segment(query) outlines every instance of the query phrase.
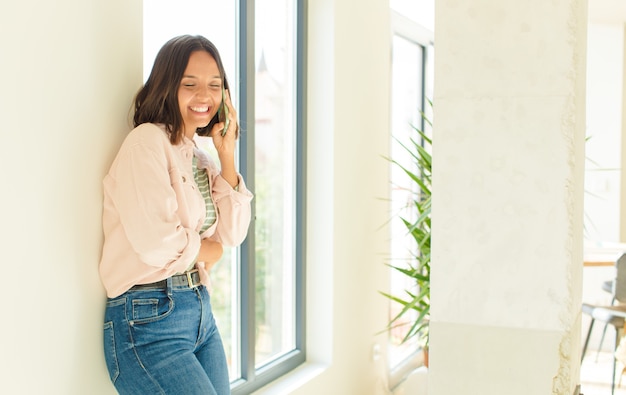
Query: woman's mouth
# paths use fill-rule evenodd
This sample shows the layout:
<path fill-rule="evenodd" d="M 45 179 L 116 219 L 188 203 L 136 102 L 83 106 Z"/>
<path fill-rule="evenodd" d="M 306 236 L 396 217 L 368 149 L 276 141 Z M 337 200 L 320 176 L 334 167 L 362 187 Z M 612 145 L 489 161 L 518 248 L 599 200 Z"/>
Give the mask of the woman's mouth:
<path fill-rule="evenodd" d="M 205 113 L 208 112 L 209 108 L 208 106 L 202 106 L 200 107 L 190 107 L 191 110 L 195 112 L 201 113 Z"/>

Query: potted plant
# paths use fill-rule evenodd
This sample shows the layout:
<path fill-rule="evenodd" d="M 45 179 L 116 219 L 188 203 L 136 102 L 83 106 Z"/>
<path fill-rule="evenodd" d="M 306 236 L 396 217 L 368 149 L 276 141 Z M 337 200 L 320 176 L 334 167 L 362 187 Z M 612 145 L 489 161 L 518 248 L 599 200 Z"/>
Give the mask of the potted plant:
<path fill-rule="evenodd" d="M 431 200 L 432 158 L 431 154 L 432 140 L 419 128 L 412 126 L 412 130 L 417 134 L 406 144 L 397 140 L 400 145 L 410 156 L 413 166 L 408 167 L 395 160 L 387 158 L 394 166 L 398 166 L 409 178 L 411 185 L 404 187 L 413 192 L 410 204 L 414 213 L 411 220 L 400 214 L 400 218 L 408 233 L 415 243 L 415 250 L 411 252 L 411 260 L 403 265 L 387 265 L 408 278 L 411 284 L 401 297 L 384 292 L 380 293 L 401 306 L 401 310 L 393 316 L 387 326 L 386 330 L 392 330 L 409 325 L 409 329 L 403 337 L 401 343 L 417 337 L 425 352 L 425 364 L 428 365 L 429 323 L 430 313 L 430 269 L 431 247 Z M 431 126 L 431 122 L 422 114 L 423 119 Z"/>

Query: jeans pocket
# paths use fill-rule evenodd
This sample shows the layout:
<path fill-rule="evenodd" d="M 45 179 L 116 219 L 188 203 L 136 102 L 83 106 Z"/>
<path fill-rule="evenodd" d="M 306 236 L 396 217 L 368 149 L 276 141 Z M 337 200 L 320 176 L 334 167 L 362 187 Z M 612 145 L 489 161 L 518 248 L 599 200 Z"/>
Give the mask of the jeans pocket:
<path fill-rule="evenodd" d="M 172 299 L 168 295 L 164 294 L 163 296 L 148 298 L 150 297 L 138 298 L 133 298 L 131 302 L 131 314 L 130 321 L 131 325 L 144 324 L 160 320 L 168 316 L 172 312 L 174 303 Z"/>
<path fill-rule="evenodd" d="M 103 339 L 104 347 L 105 360 L 111 381 L 115 383 L 119 375 L 119 368 L 116 351 L 114 329 L 112 321 L 108 321 L 104 323 L 104 335 Z"/>

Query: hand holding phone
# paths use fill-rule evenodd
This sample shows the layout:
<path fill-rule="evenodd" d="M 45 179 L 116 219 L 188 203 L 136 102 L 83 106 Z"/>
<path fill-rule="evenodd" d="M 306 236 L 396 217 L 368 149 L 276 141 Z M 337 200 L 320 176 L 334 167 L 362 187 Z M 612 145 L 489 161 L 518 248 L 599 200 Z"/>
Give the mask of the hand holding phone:
<path fill-rule="evenodd" d="M 226 104 L 226 99 L 225 90 L 223 86 L 222 89 L 222 102 L 219 109 L 218 110 L 218 119 L 220 122 L 224 122 L 224 128 L 221 133 L 222 137 L 223 136 L 225 135 L 230 123 L 230 120 L 228 116 L 229 112 L 228 107 Z"/>

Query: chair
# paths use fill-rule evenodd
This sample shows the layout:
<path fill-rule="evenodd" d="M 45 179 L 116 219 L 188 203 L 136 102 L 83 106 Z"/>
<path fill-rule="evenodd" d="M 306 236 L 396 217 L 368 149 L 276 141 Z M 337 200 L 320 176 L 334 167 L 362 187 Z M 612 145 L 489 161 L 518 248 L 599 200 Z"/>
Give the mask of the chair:
<path fill-rule="evenodd" d="M 602 283 L 602 289 L 606 292 L 612 295 L 611 305 L 615 305 L 617 301 L 616 300 L 613 286 L 615 281 L 615 279 L 611 280 L 607 280 Z M 603 329 L 599 344 L 597 349 L 596 358 L 595 362 L 598 362 L 598 358 L 600 353 L 609 323 L 605 323 Z"/>
<path fill-rule="evenodd" d="M 614 300 L 619 303 L 616 305 L 595 305 L 583 303 L 582 308 L 582 312 L 589 315 L 591 319 L 584 345 L 582 350 L 581 363 L 584 358 L 591 334 L 595 321 L 600 321 L 615 328 L 615 335 L 614 350 L 618 348 L 620 335 L 626 321 L 626 253 L 620 256 L 616 262 L 616 276 L 613 284 Z M 611 394 L 614 394 L 616 361 L 615 357 L 613 357 L 612 390 Z"/>

